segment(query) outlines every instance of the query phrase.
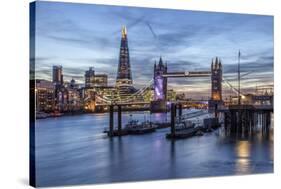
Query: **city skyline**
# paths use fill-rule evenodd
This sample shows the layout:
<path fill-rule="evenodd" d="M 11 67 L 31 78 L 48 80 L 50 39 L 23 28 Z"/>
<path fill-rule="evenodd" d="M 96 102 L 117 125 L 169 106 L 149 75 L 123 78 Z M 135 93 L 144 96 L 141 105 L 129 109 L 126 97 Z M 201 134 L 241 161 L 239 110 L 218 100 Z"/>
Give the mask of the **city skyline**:
<path fill-rule="evenodd" d="M 191 178 L 248 175 L 274 172 L 274 82 L 273 63 L 274 59 L 273 16 L 227 13 L 101 5 L 57 2 L 38 1 L 30 3 L 30 72 L 29 87 L 30 155 L 29 159 L 30 185 L 36 187 L 48 187 L 70 185 L 97 184 Z"/>
<path fill-rule="evenodd" d="M 222 60 L 224 76 L 235 85 L 237 76 L 237 57 L 239 48 L 242 54 L 241 65 L 241 71 L 245 73 L 252 72 L 242 79 L 242 87 L 247 88 L 263 84 L 273 84 L 273 16 L 202 12 L 177 10 L 109 6 L 67 3 L 56 3 L 42 2 L 36 6 L 39 14 L 37 14 L 36 37 L 37 50 L 35 59 L 36 63 L 36 79 L 51 79 L 52 65 L 62 65 L 65 80 L 70 81 L 73 77 L 80 83 L 84 83 L 84 73 L 90 67 L 94 67 L 96 72 L 108 74 L 109 85 L 115 85 L 118 64 L 121 27 L 126 24 L 128 32 L 128 40 L 130 51 L 130 59 L 133 79 L 135 88 L 140 88 L 153 78 L 153 65 L 162 56 L 164 62 L 168 61 L 168 71 L 179 71 L 210 70 L 212 58 L 218 56 Z M 194 79 L 169 79 L 168 88 L 172 88 L 177 91 L 183 90 L 191 94 L 210 95 L 210 78 Z"/>

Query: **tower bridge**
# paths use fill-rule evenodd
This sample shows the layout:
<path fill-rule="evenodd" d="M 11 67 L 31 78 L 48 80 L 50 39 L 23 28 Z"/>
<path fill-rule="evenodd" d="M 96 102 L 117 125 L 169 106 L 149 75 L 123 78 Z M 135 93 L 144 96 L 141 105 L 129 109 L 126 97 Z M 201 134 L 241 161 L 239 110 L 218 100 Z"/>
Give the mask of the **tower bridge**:
<path fill-rule="evenodd" d="M 222 66 L 221 61 L 217 56 L 216 58 L 212 60 L 211 67 L 211 71 L 189 71 L 181 72 L 183 71 L 173 72 L 168 72 L 167 65 L 168 64 L 163 64 L 163 61 L 161 57 L 160 58 L 159 63 L 154 65 L 154 100 L 151 104 L 151 108 L 153 112 L 162 111 L 166 111 L 166 107 L 167 91 L 168 78 L 182 78 L 189 77 L 187 78 L 200 77 L 211 77 L 211 98 L 209 101 L 210 106 L 209 107 L 210 109 L 214 109 L 220 105 L 223 104 L 222 97 L 222 86 L 221 84 L 223 80 L 222 79 Z"/>
<path fill-rule="evenodd" d="M 159 62 L 154 64 L 153 76 L 152 80 L 148 82 L 146 86 L 138 90 L 133 87 L 133 82 L 130 62 L 128 42 L 127 31 L 125 27 L 123 27 L 121 41 L 117 74 L 116 83 L 116 87 L 119 91 L 119 95 L 115 96 L 104 96 L 96 94 L 96 99 L 97 105 L 105 106 L 114 104 L 117 105 L 129 106 L 132 105 L 145 105 L 150 104 L 150 110 L 153 112 L 167 112 L 167 100 L 168 82 L 169 78 L 197 78 L 206 77 L 210 78 L 211 84 L 211 97 L 208 102 L 209 110 L 214 110 L 223 105 L 222 94 L 222 82 L 226 82 L 228 87 L 230 87 L 237 92 L 239 97 L 243 95 L 240 91 L 236 89 L 223 77 L 222 66 L 221 60 L 217 57 L 213 59 L 211 63 L 210 70 L 190 71 L 192 70 L 185 71 L 181 70 L 177 71 L 169 71 L 167 64 L 163 62 L 162 57 L 160 57 Z M 147 91 L 153 89 L 153 100 L 150 102 L 146 101 L 142 98 Z M 269 95 L 257 95 L 253 99 L 256 101 L 262 101 L 263 99 L 267 100 L 269 97 L 263 97 Z M 188 102 L 176 102 L 184 104 Z M 239 53 L 239 59 L 240 57 L 240 51 Z M 259 91 L 261 89 L 256 89 Z"/>

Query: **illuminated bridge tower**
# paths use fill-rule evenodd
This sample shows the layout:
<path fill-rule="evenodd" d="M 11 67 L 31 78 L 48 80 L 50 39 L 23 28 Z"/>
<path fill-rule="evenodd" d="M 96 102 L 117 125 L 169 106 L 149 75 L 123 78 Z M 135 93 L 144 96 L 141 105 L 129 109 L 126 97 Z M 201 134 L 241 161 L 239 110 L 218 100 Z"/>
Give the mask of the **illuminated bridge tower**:
<path fill-rule="evenodd" d="M 132 84 L 133 84 L 131 71 L 130 62 L 129 52 L 127 34 L 126 28 L 124 25 L 122 28 L 122 34 L 120 50 L 119 59 L 118 70 L 116 82 L 116 86 L 119 90 L 120 91 L 120 95 L 123 96 L 127 94 L 128 93 L 132 92 L 133 89 Z"/>
<path fill-rule="evenodd" d="M 155 101 L 151 102 L 151 110 L 155 112 L 162 112 L 166 111 L 166 107 L 167 89 L 167 77 L 162 77 L 164 76 L 162 75 L 167 73 L 167 64 L 163 64 L 163 62 L 161 56 L 159 62 L 157 65 L 155 61 L 154 68 L 154 100 Z"/>
<path fill-rule="evenodd" d="M 167 80 L 166 76 L 164 79 L 163 74 L 167 73 L 167 67 L 166 63 L 164 66 L 161 56 L 158 64 L 155 63 L 154 66 L 154 100 L 157 101 L 162 100 L 166 100 L 167 86 Z"/>
<path fill-rule="evenodd" d="M 211 69 L 211 98 L 209 102 L 209 109 L 212 110 L 213 110 L 220 105 L 222 105 L 223 101 L 222 100 L 222 67 L 221 60 L 216 57 L 215 60 L 212 60 Z"/>

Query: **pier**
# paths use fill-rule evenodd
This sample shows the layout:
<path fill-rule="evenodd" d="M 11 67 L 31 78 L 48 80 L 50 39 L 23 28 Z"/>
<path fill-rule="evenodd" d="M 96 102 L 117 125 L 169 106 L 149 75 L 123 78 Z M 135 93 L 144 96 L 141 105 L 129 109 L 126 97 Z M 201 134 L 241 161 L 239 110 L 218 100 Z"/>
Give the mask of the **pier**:
<path fill-rule="evenodd" d="M 109 108 L 109 131 L 107 133 L 109 137 L 117 136 L 121 136 L 129 134 L 128 133 L 128 131 L 124 129 L 122 129 L 122 106 L 120 105 L 110 105 Z M 117 106 L 117 124 L 118 122 L 117 130 L 114 130 L 114 106 Z"/>
<path fill-rule="evenodd" d="M 109 130 L 107 131 L 103 131 L 110 137 L 118 136 L 122 136 L 131 134 L 133 135 L 144 134 L 153 132 L 158 128 L 164 128 L 168 125 L 156 124 L 149 122 L 144 122 L 140 124 L 137 123 L 132 121 L 130 127 L 128 127 L 129 122 L 125 128 L 122 127 L 122 106 L 124 106 L 127 104 L 118 104 L 116 105 L 110 105 L 109 108 Z M 114 107 L 117 107 L 117 130 L 115 129 L 114 128 Z"/>
<path fill-rule="evenodd" d="M 253 135 L 256 131 L 259 125 L 263 134 L 269 133 L 270 129 L 271 122 L 273 110 L 273 105 L 231 105 L 227 107 L 215 110 L 215 112 L 212 117 L 206 118 L 200 121 L 204 121 L 201 125 L 191 126 L 186 126 L 188 120 L 198 116 L 205 115 L 202 111 L 193 112 L 186 114 L 182 114 L 182 105 L 179 103 L 172 103 L 170 107 L 170 123 L 157 123 L 147 122 L 148 124 L 144 126 L 143 125 L 135 126 L 130 129 L 122 127 L 122 105 L 110 105 L 109 110 L 109 130 L 107 133 L 109 137 L 129 135 L 130 134 L 144 134 L 148 133 L 153 132 L 157 129 L 165 128 L 170 127 L 170 133 L 166 133 L 166 138 L 171 139 L 179 139 L 186 138 L 197 135 L 201 136 L 199 132 L 210 132 L 216 129 L 221 126 L 221 124 L 218 119 L 218 114 L 223 115 L 223 124 L 226 135 L 246 136 Z M 114 109 L 118 110 L 117 111 L 117 129 L 114 129 Z M 184 129 L 176 129 L 179 124 L 185 125 Z"/>
<path fill-rule="evenodd" d="M 263 129 L 261 130 L 263 134 L 268 134 L 270 129 L 273 110 L 273 106 L 271 105 L 232 105 L 227 108 L 228 109 L 222 109 L 218 111 L 223 112 L 224 116 L 224 125 L 226 133 L 232 135 L 243 136 L 247 136 L 255 133 L 257 126 L 259 126 Z"/>

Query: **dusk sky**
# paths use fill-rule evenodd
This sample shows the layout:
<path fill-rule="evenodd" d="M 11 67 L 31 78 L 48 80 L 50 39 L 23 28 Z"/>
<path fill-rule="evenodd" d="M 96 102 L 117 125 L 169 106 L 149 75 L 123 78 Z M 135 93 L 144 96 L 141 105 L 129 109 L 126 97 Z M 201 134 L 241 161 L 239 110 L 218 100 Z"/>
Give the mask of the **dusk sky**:
<path fill-rule="evenodd" d="M 134 86 L 138 88 L 145 86 L 153 77 L 153 65 L 161 56 L 168 65 L 168 71 L 192 71 L 196 70 L 209 71 L 212 59 L 218 56 L 222 60 L 224 77 L 235 86 L 237 85 L 237 62 L 238 50 L 241 49 L 241 75 L 252 72 L 242 78 L 242 91 L 246 92 L 250 88 L 255 88 L 256 85 L 273 84 L 273 16 L 268 16 L 222 13 L 143 8 L 111 6 L 85 4 L 45 2 L 39 1 L 36 5 L 36 53 L 35 62 L 36 78 L 52 80 L 52 65 L 63 65 L 64 80 L 69 81 L 72 77 L 79 83 L 84 83 L 84 72 L 90 67 L 94 67 L 97 73 L 105 73 L 109 75 L 109 85 L 114 85 L 117 71 L 121 33 L 121 29 L 124 24 L 127 28 L 131 67 Z M 172 88 L 177 91 L 185 92 L 191 96 L 197 95 L 206 96 L 210 95 L 210 78 L 180 78 L 178 79 L 169 79 L 168 88 Z M 223 84 L 224 89 L 228 87 Z"/>

